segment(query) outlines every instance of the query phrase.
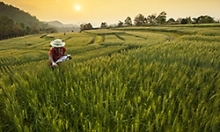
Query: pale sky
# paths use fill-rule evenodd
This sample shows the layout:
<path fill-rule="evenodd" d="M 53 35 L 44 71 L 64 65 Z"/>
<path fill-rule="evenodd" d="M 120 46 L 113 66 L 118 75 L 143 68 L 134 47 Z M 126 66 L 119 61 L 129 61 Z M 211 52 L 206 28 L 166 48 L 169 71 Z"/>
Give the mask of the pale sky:
<path fill-rule="evenodd" d="M 172 18 L 176 19 L 179 18 L 183 18 L 191 16 L 192 17 L 198 17 L 201 15 L 209 15 L 215 19 L 220 19 L 220 0 L 0 0 L 7 4 L 12 5 L 24 11 L 29 13 L 34 16 L 35 16 L 41 21 L 52 21 L 57 20 L 65 24 L 74 24 L 79 25 L 83 23 L 92 23 L 93 27 L 100 26 L 101 22 L 105 22 L 110 25 L 111 24 L 116 24 L 120 21 L 124 22 L 125 19 L 129 16 L 133 20 L 140 13 L 146 17 L 153 14 L 159 14 L 164 10 L 167 14 L 167 19 Z"/>

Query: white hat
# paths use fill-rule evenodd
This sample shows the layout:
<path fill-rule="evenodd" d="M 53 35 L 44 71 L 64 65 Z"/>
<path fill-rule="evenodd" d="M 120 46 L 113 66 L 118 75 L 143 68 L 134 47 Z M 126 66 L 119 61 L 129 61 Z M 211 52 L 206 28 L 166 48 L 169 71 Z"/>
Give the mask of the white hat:
<path fill-rule="evenodd" d="M 65 46 L 65 42 L 61 42 L 63 41 L 60 39 L 55 39 L 55 40 L 50 42 L 50 45 L 53 47 L 61 47 Z"/>

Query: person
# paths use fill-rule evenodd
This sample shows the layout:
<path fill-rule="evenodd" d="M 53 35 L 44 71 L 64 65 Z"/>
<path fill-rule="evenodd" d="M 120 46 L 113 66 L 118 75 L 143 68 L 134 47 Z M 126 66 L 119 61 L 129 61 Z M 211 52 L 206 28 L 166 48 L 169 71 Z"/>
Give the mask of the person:
<path fill-rule="evenodd" d="M 58 66 L 58 63 L 71 59 L 71 57 L 68 53 L 68 55 L 66 55 L 66 48 L 63 46 L 65 46 L 65 42 L 64 42 L 60 39 L 56 39 L 50 42 L 51 47 L 48 54 L 49 58 L 49 66 L 56 67 Z"/>

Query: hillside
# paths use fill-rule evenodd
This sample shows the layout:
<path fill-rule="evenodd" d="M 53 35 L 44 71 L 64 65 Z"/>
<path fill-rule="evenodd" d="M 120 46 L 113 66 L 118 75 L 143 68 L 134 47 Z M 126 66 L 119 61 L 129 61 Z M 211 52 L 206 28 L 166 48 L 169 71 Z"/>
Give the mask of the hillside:
<path fill-rule="evenodd" d="M 39 27 L 37 28 L 41 28 L 47 26 L 52 27 L 57 29 L 55 30 L 59 32 L 74 31 L 79 31 L 79 27 L 76 26 L 71 24 L 64 24 L 58 21 L 44 22 L 39 20 L 36 16 L 32 15 L 31 14 L 20 9 L 11 5 L 6 4 L 2 2 L 0 2 L 0 18 L 5 17 L 5 16 L 10 19 L 11 19 L 15 22 L 20 24 L 20 23 L 24 24 L 25 27 L 33 27 L 33 25 Z M 44 25 L 47 24 L 49 25 Z"/>
<path fill-rule="evenodd" d="M 36 16 L 32 16 L 32 15 L 24 11 L 20 10 L 20 9 L 15 7 L 11 5 L 8 5 L 2 2 L 0 2 L 0 17 L 6 16 L 7 17 L 13 20 L 18 23 L 22 23 L 26 26 L 30 26 L 34 24 L 34 25 L 38 24 L 36 25 L 40 25 L 43 23 L 39 21 Z"/>

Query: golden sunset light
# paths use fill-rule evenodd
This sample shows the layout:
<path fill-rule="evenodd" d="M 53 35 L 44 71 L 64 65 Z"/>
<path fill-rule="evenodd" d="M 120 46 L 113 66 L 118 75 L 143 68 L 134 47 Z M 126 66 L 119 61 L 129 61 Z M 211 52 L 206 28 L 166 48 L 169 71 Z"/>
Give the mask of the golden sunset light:
<path fill-rule="evenodd" d="M 80 11 L 81 10 L 81 6 L 79 5 L 75 5 L 74 8 L 76 11 Z"/>
<path fill-rule="evenodd" d="M 0 132 L 133 132 L 220 132 L 220 7 L 220 0 L 4 0 L 0 1 Z"/>
<path fill-rule="evenodd" d="M 167 14 L 167 19 L 172 18 L 176 19 L 180 18 L 189 17 L 197 17 L 201 15 L 210 15 L 216 19 L 220 19 L 219 9 L 220 1 L 218 0 L 186 0 L 182 1 L 170 0 L 134 0 L 107 0 L 103 1 L 99 0 L 94 0 L 90 1 L 86 0 L 29 0 L 3 0 L 3 2 L 7 4 L 12 5 L 31 14 L 31 15 L 36 16 L 39 20 L 44 21 L 49 21 L 58 20 L 64 23 L 72 23 L 77 24 L 85 22 L 89 22 L 95 25 L 100 25 L 101 22 L 104 21 L 110 24 L 118 23 L 118 21 L 124 21 L 128 16 L 133 19 L 140 13 L 146 16 L 154 14 L 159 14 L 164 10 Z"/>

